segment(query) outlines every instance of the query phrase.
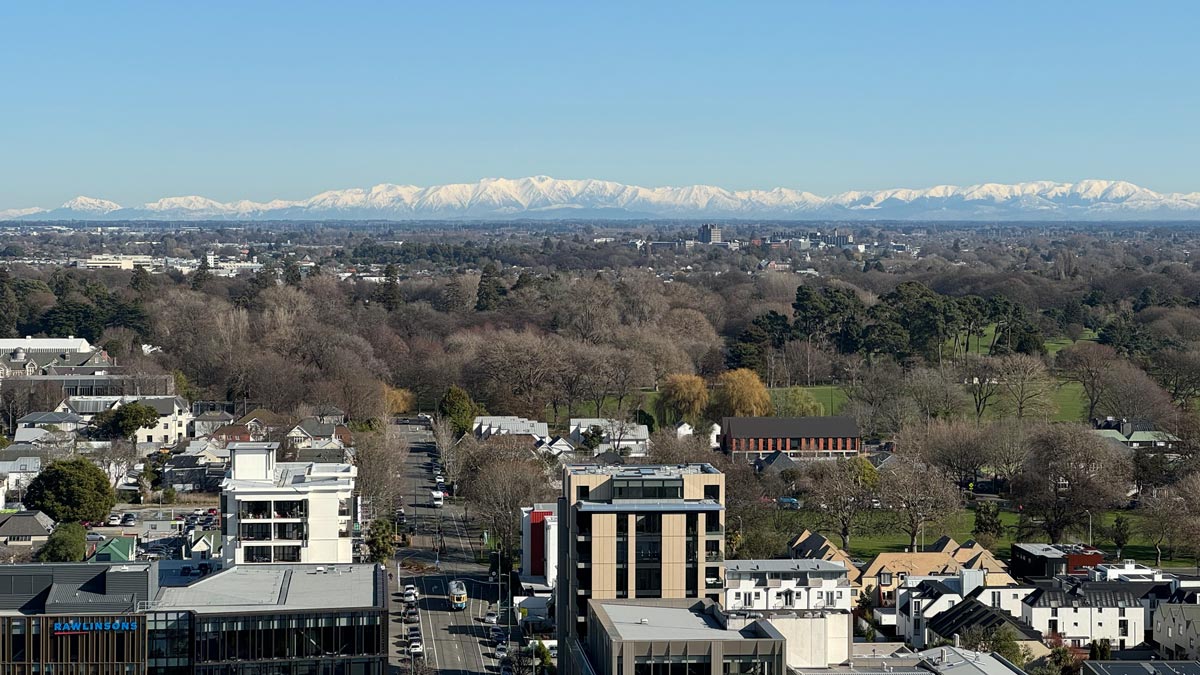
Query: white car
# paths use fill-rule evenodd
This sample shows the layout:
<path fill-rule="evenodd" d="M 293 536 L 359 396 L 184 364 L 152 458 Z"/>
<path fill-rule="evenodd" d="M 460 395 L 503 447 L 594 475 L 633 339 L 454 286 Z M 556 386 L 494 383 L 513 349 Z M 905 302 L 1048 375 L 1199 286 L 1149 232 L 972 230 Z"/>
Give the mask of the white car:
<path fill-rule="evenodd" d="M 488 611 L 483 618 L 483 622 L 486 624 L 490 624 L 494 625 L 498 624 L 498 613 L 494 611 Z"/>
<path fill-rule="evenodd" d="M 113 514 L 108 517 L 107 521 L 107 525 L 112 526 L 117 526 L 121 525 L 122 517 L 118 514 Z"/>
<path fill-rule="evenodd" d="M 497 645 L 495 649 L 495 657 L 498 659 L 505 659 L 508 655 L 508 648 L 507 643 L 502 642 Z"/>
<path fill-rule="evenodd" d="M 423 645 L 420 639 L 410 641 L 409 645 L 408 650 L 410 654 L 419 654 L 423 653 Z"/>
<path fill-rule="evenodd" d="M 407 584 L 404 588 L 405 595 L 411 592 L 416 600 L 420 598 L 420 594 L 416 586 L 412 584 Z"/>
<path fill-rule="evenodd" d="M 406 603 L 414 603 L 418 600 L 416 594 L 412 591 L 405 591 L 403 595 L 403 601 Z"/>

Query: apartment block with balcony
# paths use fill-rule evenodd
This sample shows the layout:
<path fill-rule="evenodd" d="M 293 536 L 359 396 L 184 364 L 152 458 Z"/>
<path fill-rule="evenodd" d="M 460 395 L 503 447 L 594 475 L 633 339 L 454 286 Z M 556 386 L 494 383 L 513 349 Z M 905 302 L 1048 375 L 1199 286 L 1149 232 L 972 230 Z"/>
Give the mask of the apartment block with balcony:
<path fill-rule="evenodd" d="M 665 599 L 706 598 L 718 603 L 724 592 L 724 475 L 708 464 L 619 466 L 571 465 L 564 467 L 563 492 L 558 504 L 559 560 L 556 604 L 560 635 L 567 636 L 585 633 L 589 600 L 661 598 Z"/>
<path fill-rule="evenodd" d="M 839 564 L 822 560 L 740 560 L 726 562 L 726 579 L 723 605 L 727 611 L 749 610 L 754 611 L 832 609 L 852 610 L 851 591 L 847 569 Z"/>
<path fill-rule="evenodd" d="M 349 464 L 276 462 L 279 443 L 229 443 L 230 468 L 222 485 L 221 505 L 225 556 L 230 564 L 277 563 L 305 563 L 328 564 L 353 562 L 354 488 L 357 468 Z"/>

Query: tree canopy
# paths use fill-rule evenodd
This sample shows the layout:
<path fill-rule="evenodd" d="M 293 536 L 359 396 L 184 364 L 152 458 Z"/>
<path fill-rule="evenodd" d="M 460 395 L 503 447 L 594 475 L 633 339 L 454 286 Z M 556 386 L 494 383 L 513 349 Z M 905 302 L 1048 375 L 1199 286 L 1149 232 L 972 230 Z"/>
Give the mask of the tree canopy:
<path fill-rule="evenodd" d="M 30 483 L 25 492 L 23 503 L 29 509 L 41 510 L 58 522 L 92 522 L 105 520 L 116 502 L 116 496 L 105 473 L 90 461 L 81 457 L 52 461 Z"/>

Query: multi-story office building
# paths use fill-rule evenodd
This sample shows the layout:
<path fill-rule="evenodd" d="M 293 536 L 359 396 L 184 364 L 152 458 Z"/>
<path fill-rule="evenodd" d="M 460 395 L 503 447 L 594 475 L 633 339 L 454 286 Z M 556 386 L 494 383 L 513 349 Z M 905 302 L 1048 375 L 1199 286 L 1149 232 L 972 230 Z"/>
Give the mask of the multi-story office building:
<path fill-rule="evenodd" d="M 0 672 L 13 674 L 96 675 L 209 675 L 275 673 L 344 673 L 358 675 L 383 675 L 387 668 L 387 625 L 388 603 L 386 569 L 377 565 L 307 566 L 283 565 L 238 567 L 211 574 L 184 587 L 160 587 L 158 562 L 76 563 L 0 566 Z"/>
<path fill-rule="evenodd" d="M 670 466 L 617 466 L 571 465 L 564 468 L 563 494 L 558 503 L 559 557 L 556 610 L 561 637 L 585 633 L 589 600 L 639 598 L 707 598 L 719 603 L 724 590 L 724 475 L 707 463 Z"/>
<path fill-rule="evenodd" d="M 352 530 L 355 512 L 354 491 L 357 468 L 349 464 L 276 462 L 277 442 L 229 443 L 230 469 L 222 485 L 221 508 L 223 515 L 224 552 L 227 562 L 235 564 L 280 562 L 293 563 L 349 563 L 353 561 Z"/>
<path fill-rule="evenodd" d="M 698 231 L 698 240 L 705 244 L 718 244 L 722 243 L 722 232 L 720 226 L 713 224 L 705 224 L 700 227 Z"/>

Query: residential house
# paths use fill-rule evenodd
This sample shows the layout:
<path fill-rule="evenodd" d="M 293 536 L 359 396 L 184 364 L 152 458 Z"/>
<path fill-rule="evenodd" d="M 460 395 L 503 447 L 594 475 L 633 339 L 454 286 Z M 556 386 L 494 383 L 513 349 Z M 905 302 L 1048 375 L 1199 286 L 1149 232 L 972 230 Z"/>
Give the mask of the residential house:
<path fill-rule="evenodd" d="M 534 444 L 535 449 L 545 454 L 555 457 L 572 456 L 575 450 L 574 445 L 567 439 L 561 436 L 555 436 L 551 438 L 545 438 L 537 440 Z"/>
<path fill-rule="evenodd" d="M 675 431 L 677 438 L 682 438 L 696 435 L 697 431 L 693 426 L 686 422 L 679 422 L 675 427 Z M 708 436 L 711 448 L 715 449 L 720 447 L 720 441 L 721 427 L 717 424 L 713 424 L 709 426 Z"/>
<path fill-rule="evenodd" d="M 972 632 L 993 633 L 1000 630 L 1007 630 L 1011 632 L 1018 646 L 1028 651 L 1032 658 L 1039 658 L 1049 653 L 1049 648 L 1044 642 L 1044 635 L 1024 622 L 1017 616 L 979 601 L 976 597 L 969 597 L 964 600 L 928 618 L 923 634 L 918 632 L 916 636 L 925 645 L 935 644 L 939 641 L 953 642 L 957 638 Z"/>
<path fill-rule="evenodd" d="M 18 511 L 10 514 L 0 515 L 0 543 L 6 546 L 19 547 L 27 546 L 38 548 L 45 544 L 57 524 L 45 513 L 35 510 L 29 511 Z"/>
<path fill-rule="evenodd" d="M 476 416 L 472 424 L 472 432 L 476 439 L 482 441 L 497 435 L 529 436 L 534 442 L 550 437 L 548 425 L 544 422 L 513 416 Z"/>
<path fill-rule="evenodd" d="M 257 408 L 239 418 L 235 424 L 246 426 L 251 435 L 252 441 L 281 441 L 286 432 L 294 426 L 294 420 L 285 415 L 278 414 L 263 408 Z"/>
<path fill-rule="evenodd" d="M 844 566 L 829 561 L 813 559 L 730 560 L 726 562 L 725 592 L 723 606 L 730 611 L 800 610 L 831 609 L 850 611 L 853 607 L 848 571 Z"/>
<path fill-rule="evenodd" d="M 812 417 L 790 418 L 764 417 L 726 417 L 721 422 L 720 448 L 723 452 L 749 461 L 760 459 L 777 450 L 782 451 L 793 459 L 824 459 L 854 457 L 862 451 L 862 440 L 857 424 L 852 417 Z"/>
<path fill-rule="evenodd" d="M 1146 624 L 1145 612 L 1137 596 L 1121 584 L 1099 583 L 1058 578 L 1039 586 L 1023 600 L 1022 620 L 1046 636 L 1059 636 L 1067 646 L 1085 647 L 1095 641 L 1107 639 L 1114 648 L 1122 650 L 1143 643 Z"/>
<path fill-rule="evenodd" d="M 789 543 L 789 555 L 795 559 L 806 559 L 823 560 L 839 564 L 847 570 L 847 578 L 851 587 L 851 599 L 856 603 L 862 587 L 860 583 L 861 571 L 849 555 L 827 538 L 820 534 L 809 530 L 805 530 Z"/>
<path fill-rule="evenodd" d="M 1136 421 L 1106 417 L 1092 420 L 1094 431 L 1098 436 L 1113 441 L 1131 449 L 1138 449 L 1156 452 L 1173 452 L 1180 442 L 1179 438 L 1167 432 L 1158 430 L 1149 422 Z"/>
<path fill-rule="evenodd" d="M 227 424 L 219 427 L 212 431 L 208 436 L 213 440 L 225 444 L 237 442 L 253 442 L 255 435 L 249 426 L 244 424 Z"/>
<path fill-rule="evenodd" d="M 316 444 L 336 442 L 342 447 L 353 446 L 353 440 L 349 429 L 341 424 L 322 423 L 318 417 L 308 417 L 303 419 L 295 426 L 290 429 L 285 436 L 286 445 L 293 448 L 305 448 L 312 447 Z"/>
<path fill-rule="evenodd" d="M 41 411 L 43 412 L 33 412 L 23 416 L 17 420 L 17 429 L 27 428 L 25 429 L 52 426 L 61 431 L 73 433 L 84 427 L 86 423 L 82 417 L 72 412 Z"/>
<path fill-rule="evenodd" d="M 1158 607 L 1153 620 L 1153 641 L 1157 648 L 1158 654 L 1164 659 L 1184 659 L 1195 660 L 1200 659 L 1200 605 L 1192 604 L 1163 604 Z"/>
<path fill-rule="evenodd" d="M 878 607 L 892 607 L 896 605 L 898 591 L 909 577 L 949 577 L 959 575 L 961 569 L 969 569 L 967 565 L 956 560 L 952 554 L 944 552 L 885 552 L 877 555 L 864 569 L 859 579 L 859 584 L 863 591 L 869 594 L 873 604 Z M 999 571 L 992 572 L 984 568 L 979 568 L 984 574 L 984 586 L 1010 586 L 1016 583 L 1007 572 Z"/>
<path fill-rule="evenodd" d="M 599 445 L 592 450 L 592 454 L 598 454 L 608 451 L 614 451 L 626 457 L 645 457 L 649 446 L 649 431 L 646 425 L 608 418 L 571 418 L 569 422 L 569 440 L 577 448 L 584 448 L 586 444 L 584 435 L 589 432 L 598 430 L 601 435 Z"/>
<path fill-rule="evenodd" d="M 208 436 L 218 429 L 231 423 L 235 420 L 233 415 L 223 410 L 216 410 L 202 413 L 193 419 L 190 435 L 196 437 Z"/>
<path fill-rule="evenodd" d="M 908 576 L 899 590 L 896 608 L 896 635 L 920 649 L 937 639 L 927 632 L 932 620 L 947 611 L 969 601 L 1004 613 L 1015 620 L 1021 616 L 1023 599 L 1034 589 L 1030 586 L 1000 585 L 988 585 L 988 579 L 1007 581 L 1006 574 L 993 575 L 983 568 L 962 568 L 953 576 Z M 936 633 L 947 639 L 954 634 Z"/>
<path fill-rule="evenodd" d="M 777 450 L 763 457 L 754 459 L 753 462 L 755 469 L 758 473 L 773 474 L 779 474 L 785 471 L 797 469 L 800 465 L 785 452 L 781 450 Z"/>
<path fill-rule="evenodd" d="M 1096 548 L 1080 544 L 1014 543 L 1011 548 L 1010 571 L 1014 576 L 1028 578 L 1051 578 L 1062 575 L 1071 575 L 1086 576 L 1089 569 L 1103 563 L 1104 553 Z"/>
<path fill-rule="evenodd" d="M 209 562 L 216 567 L 220 567 L 223 549 L 223 539 L 220 530 L 196 530 L 188 535 L 183 554 L 184 558 L 192 561 Z"/>

